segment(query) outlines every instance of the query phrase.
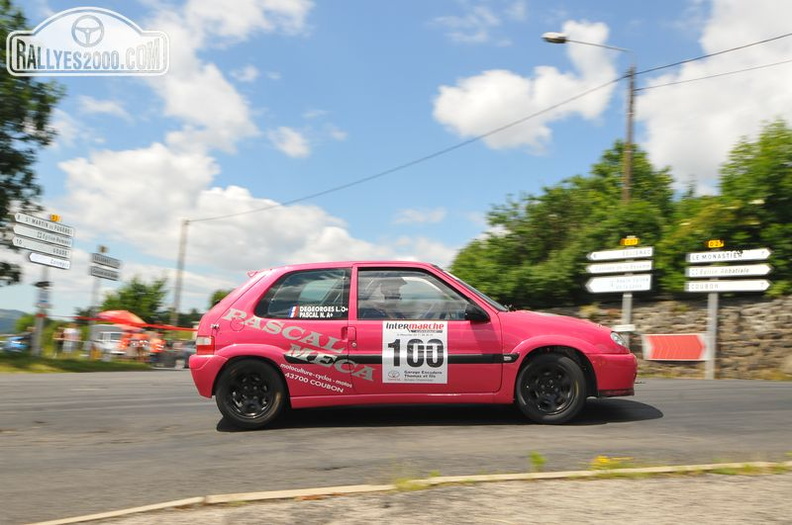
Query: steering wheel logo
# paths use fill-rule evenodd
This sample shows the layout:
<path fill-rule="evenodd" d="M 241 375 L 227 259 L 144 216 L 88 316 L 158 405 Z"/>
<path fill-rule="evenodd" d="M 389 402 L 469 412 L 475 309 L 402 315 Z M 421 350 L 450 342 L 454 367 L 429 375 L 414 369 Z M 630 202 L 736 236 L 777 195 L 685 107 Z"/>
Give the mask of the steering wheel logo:
<path fill-rule="evenodd" d="M 76 19 L 72 25 L 71 32 L 72 37 L 76 43 L 84 47 L 93 47 L 100 43 L 104 36 L 105 27 L 99 18 L 93 15 L 85 15 Z"/>

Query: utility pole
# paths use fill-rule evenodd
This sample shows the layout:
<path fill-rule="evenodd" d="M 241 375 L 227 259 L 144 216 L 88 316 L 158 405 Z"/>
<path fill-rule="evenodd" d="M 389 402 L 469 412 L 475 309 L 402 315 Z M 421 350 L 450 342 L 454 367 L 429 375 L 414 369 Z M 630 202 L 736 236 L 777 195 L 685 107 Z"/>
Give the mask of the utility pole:
<path fill-rule="evenodd" d="M 622 202 L 626 203 L 630 201 L 633 165 L 633 139 L 634 117 L 635 74 L 636 74 L 635 66 L 633 63 L 628 70 L 628 87 L 626 136 L 625 140 L 623 158 Z"/>
<path fill-rule="evenodd" d="M 183 219 L 182 221 L 179 246 L 176 278 L 174 292 L 173 306 L 170 320 L 170 324 L 174 326 L 178 325 L 178 315 L 180 307 L 180 299 L 182 288 L 182 283 L 185 260 L 188 226 L 190 221 L 187 219 Z"/>

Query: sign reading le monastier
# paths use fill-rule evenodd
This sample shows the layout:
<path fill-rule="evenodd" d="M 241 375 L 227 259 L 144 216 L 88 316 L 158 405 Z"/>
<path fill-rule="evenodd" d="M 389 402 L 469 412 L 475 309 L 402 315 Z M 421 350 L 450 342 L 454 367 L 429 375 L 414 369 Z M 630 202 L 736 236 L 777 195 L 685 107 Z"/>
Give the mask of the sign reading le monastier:
<path fill-rule="evenodd" d="M 720 262 L 759 260 L 765 260 L 769 258 L 772 252 L 766 248 L 761 248 L 757 249 L 739 250 L 723 251 L 695 252 L 687 254 L 687 263 L 697 263 Z"/>

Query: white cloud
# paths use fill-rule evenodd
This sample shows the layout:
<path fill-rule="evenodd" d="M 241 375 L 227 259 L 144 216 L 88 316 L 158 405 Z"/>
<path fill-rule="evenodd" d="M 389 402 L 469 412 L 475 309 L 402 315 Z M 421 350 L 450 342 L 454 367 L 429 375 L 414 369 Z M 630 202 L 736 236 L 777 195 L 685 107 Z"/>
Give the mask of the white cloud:
<path fill-rule="evenodd" d="M 215 37 L 237 41 L 243 41 L 256 31 L 269 32 L 280 32 L 293 35 L 303 33 L 307 30 L 306 18 L 313 6 L 313 2 L 309 0 L 235 0 L 231 9 L 227 4 L 213 0 L 189 0 L 185 6 L 184 11 L 188 24 L 201 27 Z"/>
<path fill-rule="evenodd" d="M 441 86 L 434 102 L 434 118 L 453 132 L 463 137 L 474 137 L 488 133 L 504 125 L 546 109 L 565 100 L 616 78 L 612 52 L 593 46 L 570 46 L 565 47 L 577 73 L 563 73 L 552 67 L 544 66 L 535 68 L 533 77 L 525 77 L 507 70 L 489 70 L 476 76 L 460 79 L 455 86 Z M 484 142 L 491 148 L 498 149 L 526 146 L 539 153 L 549 141 L 551 136 L 550 123 L 574 115 L 589 119 L 597 119 L 605 109 L 616 85 L 612 84 L 589 95 L 485 138 Z M 571 37 L 582 41 L 603 43 L 607 41 L 608 29 L 604 24 L 570 21 L 564 24 L 563 31 Z"/>
<path fill-rule="evenodd" d="M 348 133 L 331 124 L 327 124 L 325 128 L 326 132 L 330 137 L 332 139 L 338 141 L 345 141 L 348 137 Z"/>
<path fill-rule="evenodd" d="M 251 83 L 255 81 L 260 76 L 260 72 L 254 65 L 248 65 L 243 68 L 238 69 L 231 72 L 232 77 L 233 77 L 240 82 L 247 83 Z"/>
<path fill-rule="evenodd" d="M 267 135 L 272 144 L 280 151 L 289 156 L 295 158 L 301 158 L 309 156 L 311 152 L 310 146 L 306 138 L 299 132 L 289 127 L 280 127 L 274 130 L 270 130 Z"/>
<path fill-rule="evenodd" d="M 451 41 L 460 43 L 471 44 L 495 43 L 499 45 L 509 45 L 511 41 L 497 36 L 497 29 L 506 21 L 523 21 L 526 16 L 526 6 L 523 0 L 507 0 L 495 2 L 461 2 L 460 6 L 463 12 L 461 15 L 449 15 L 438 17 L 433 20 L 434 24 L 443 28 Z"/>
<path fill-rule="evenodd" d="M 57 148 L 62 146 L 67 147 L 73 146 L 78 137 L 82 136 L 82 127 L 71 115 L 56 107 L 52 112 L 52 117 L 49 126 L 56 134 L 56 139 L 52 142 L 50 147 Z"/>
<path fill-rule="evenodd" d="M 198 56 L 198 51 L 203 48 L 237 43 L 245 40 L 257 32 L 295 34 L 307 32 L 306 18 L 314 4 L 308 0 L 237 0 L 233 9 L 213 0 L 189 0 L 180 11 L 162 9 L 149 25 L 167 33 L 171 42 L 169 74 L 149 79 L 151 85 L 163 99 L 165 115 L 182 120 L 186 124 L 182 130 L 171 134 L 168 140 L 171 145 L 183 148 L 218 148 L 233 153 L 237 141 L 260 134 L 252 118 L 249 103 L 234 87 L 215 64 L 202 61 Z M 256 72 L 248 66 L 243 72 L 244 78 L 251 78 Z"/>
<path fill-rule="evenodd" d="M 178 229 L 178 220 L 184 213 L 192 211 L 201 194 L 219 171 L 214 159 L 201 152 L 175 152 L 159 142 L 148 147 L 134 150 L 118 151 L 105 150 L 92 153 L 89 158 L 78 158 L 60 163 L 59 167 L 67 174 L 66 186 L 68 193 L 57 206 L 64 216 L 73 217 L 72 221 L 81 231 L 81 236 L 95 236 L 131 243 L 143 252 L 152 255 L 160 255 L 171 252 Z"/>
<path fill-rule="evenodd" d="M 99 100 L 85 95 L 78 97 L 79 106 L 81 111 L 88 114 L 101 114 L 119 117 L 130 122 L 132 119 L 128 112 L 125 110 L 120 102 L 112 100 Z"/>
<path fill-rule="evenodd" d="M 418 224 L 437 223 L 443 221 L 445 218 L 447 213 L 444 208 L 437 208 L 428 210 L 405 209 L 399 211 L 393 221 L 396 224 Z"/>
<path fill-rule="evenodd" d="M 743 136 L 755 136 L 763 122 L 780 117 L 792 122 L 792 92 L 788 88 L 792 80 L 792 64 L 642 91 L 636 102 L 636 116 L 646 130 L 641 145 L 647 150 L 655 166 L 670 166 L 680 188 L 694 181 L 701 193 L 712 193 L 716 185 L 718 166 L 727 160 L 728 153 Z M 792 4 L 763 0 L 747 3 L 736 0 L 715 0 L 701 38 L 702 54 L 713 53 L 787 33 L 789 29 L 787 22 L 792 15 Z M 650 79 L 645 85 L 654 86 L 720 74 L 789 59 L 792 54 L 792 39 L 788 38 L 682 65 L 678 70 Z"/>
<path fill-rule="evenodd" d="M 376 244 L 355 238 L 342 220 L 313 205 L 282 206 L 273 200 L 254 196 L 246 189 L 238 186 L 212 187 L 210 183 L 220 170 L 213 158 L 202 152 L 173 151 L 160 142 L 136 150 L 95 152 L 87 158 L 78 158 L 59 164 L 67 174 L 68 195 L 52 204 L 80 233 L 81 241 L 102 240 L 116 257 L 122 248 L 133 251 L 153 262 L 124 262 L 123 273 L 125 280 L 137 274 L 146 281 L 165 276 L 173 283 L 173 265 L 179 240 L 181 219 L 190 218 L 182 301 L 182 310 L 192 307 L 205 308 L 208 295 L 217 289 L 233 287 L 241 282 L 247 270 L 303 261 L 366 259 L 418 259 L 449 264 L 456 249 L 424 239 L 404 239 Z M 75 279 L 72 284 L 63 283 L 59 289 L 87 294 L 84 279 Z M 86 254 L 72 260 L 75 266 L 87 267 Z M 199 220 L 238 213 L 244 214 L 213 221 Z"/>

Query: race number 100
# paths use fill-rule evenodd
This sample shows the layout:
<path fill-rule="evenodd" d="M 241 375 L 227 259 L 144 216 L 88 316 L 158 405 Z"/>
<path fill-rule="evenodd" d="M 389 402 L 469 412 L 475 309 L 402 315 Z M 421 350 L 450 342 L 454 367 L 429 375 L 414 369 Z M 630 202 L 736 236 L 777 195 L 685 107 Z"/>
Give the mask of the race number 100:
<path fill-rule="evenodd" d="M 414 338 L 407 341 L 405 350 L 406 358 L 405 362 L 408 367 L 415 368 L 423 366 L 425 364 L 430 367 L 435 368 L 442 366 L 445 361 L 444 351 L 445 347 L 442 341 L 438 339 L 431 339 L 425 342 L 421 339 Z M 402 340 L 397 339 L 386 346 L 393 350 L 392 363 L 393 367 L 400 367 L 402 362 Z"/>
<path fill-rule="evenodd" d="M 422 323 L 418 322 L 383 322 L 382 363 L 383 383 L 426 383 L 447 384 L 448 380 L 447 322 Z"/>

